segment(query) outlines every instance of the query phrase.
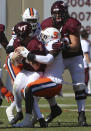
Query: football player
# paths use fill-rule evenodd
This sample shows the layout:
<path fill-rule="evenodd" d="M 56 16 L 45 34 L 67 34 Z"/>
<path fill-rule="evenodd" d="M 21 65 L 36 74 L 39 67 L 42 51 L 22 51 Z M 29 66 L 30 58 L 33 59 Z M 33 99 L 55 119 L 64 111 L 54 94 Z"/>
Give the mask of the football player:
<path fill-rule="evenodd" d="M 25 10 L 22 16 L 22 20 L 25 22 L 27 22 L 31 24 L 32 26 L 32 32 L 33 30 L 32 37 L 33 37 L 38 35 L 41 29 L 40 26 L 39 19 L 39 15 L 37 10 L 33 8 L 29 8 L 25 9 Z M 13 81 L 16 75 L 22 68 L 21 64 L 20 66 L 21 67 L 17 69 L 17 68 L 12 65 L 11 67 L 11 65 L 9 57 L 8 57 L 6 61 L 7 62 L 7 66 L 8 68 L 7 69 L 12 80 L 11 84 L 12 82 L 13 84 Z M 14 30 L 14 28 L 13 26 L 12 32 L 12 36 L 11 40 L 10 40 L 6 50 L 7 54 L 12 53 L 10 52 L 14 51 L 13 44 L 17 36 L 17 35 Z M 10 105 L 12 106 L 10 106 L 6 109 L 6 113 L 9 121 L 11 121 L 12 117 L 13 119 L 14 117 L 12 113 L 13 108 L 15 107 L 15 103 L 14 102 Z M 15 72 L 12 71 L 12 68 L 16 69 L 15 70 Z"/>
<path fill-rule="evenodd" d="M 86 30 L 82 30 L 81 33 L 81 45 L 83 52 L 84 58 L 83 58 L 85 73 L 85 83 L 87 87 L 86 89 L 87 89 L 87 93 L 86 91 L 87 95 L 90 95 L 91 93 L 91 89 L 88 88 L 89 87 L 89 83 L 90 79 L 88 78 L 90 78 L 89 73 L 89 69 L 91 69 L 91 64 L 90 51 L 90 41 L 88 39 L 89 35 L 87 31 Z"/>
<path fill-rule="evenodd" d="M 3 81 L 1 79 L 1 68 L 0 71 L 0 88 L 1 94 L 3 97 L 4 95 L 7 100 L 9 103 L 9 100 L 13 102 L 13 94 L 9 91 L 7 89 L 4 85 Z M 8 45 L 8 41 L 6 37 L 4 32 L 5 30 L 5 26 L 1 24 L 0 25 L 0 42 L 1 44 L 4 48 L 6 51 L 6 46 Z M 0 97 L 0 106 L 2 104 L 2 100 Z"/>
<path fill-rule="evenodd" d="M 57 114 L 54 114 L 55 117 L 63 112 L 62 111 L 57 105 L 55 100 L 55 103 L 52 103 L 53 99 L 52 97 L 58 94 L 59 94 L 60 91 L 62 87 L 62 83 L 63 81 L 62 76 L 64 69 L 63 63 L 62 54 L 60 50 L 62 47 L 60 41 L 60 32 L 55 28 L 51 27 L 41 31 L 41 37 L 44 42 L 43 43 L 45 42 L 45 46 L 48 52 L 48 54 L 46 56 L 42 55 L 35 55 L 35 54 L 30 52 L 27 50 L 22 50 L 21 53 L 25 59 L 26 57 L 29 62 L 34 61 L 35 61 L 42 64 L 47 64 L 44 72 L 42 78 L 40 78 L 37 80 L 33 82 L 30 81 L 30 82 L 25 89 L 25 97 L 26 113 L 28 114 L 31 112 L 29 112 L 30 110 L 29 103 L 31 103 L 31 94 L 32 94 L 36 96 L 45 97 L 47 99 L 57 112 Z M 25 117 L 23 121 L 24 122 L 13 125 L 16 127 L 22 127 L 24 123 L 27 119 Z M 53 50 L 53 45 L 55 45 L 58 44 L 60 45 L 60 49 L 58 50 Z M 61 65 L 61 69 L 59 71 L 59 69 Z M 53 117 L 52 118 L 53 120 Z"/>
<path fill-rule="evenodd" d="M 38 36 L 40 32 L 41 28 L 39 21 L 39 16 L 38 11 L 34 8 L 29 8 L 25 9 L 25 10 L 22 16 L 22 20 L 31 24 L 33 33 L 33 36 Z"/>
<path fill-rule="evenodd" d="M 81 47 L 80 40 L 80 33 L 81 23 L 76 19 L 69 16 L 68 9 L 68 5 L 62 1 L 61 0 L 53 3 L 51 7 L 51 17 L 48 18 L 44 20 L 41 24 L 41 28 L 44 29 L 48 27 L 53 27 L 57 28 L 60 32 L 63 39 L 64 40 L 66 40 L 66 44 L 64 44 L 64 50 L 62 51 L 64 66 L 64 68 L 69 70 L 71 75 L 73 84 L 77 84 L 77 86 L 73 86 L 73 87 L 75 94 L 75 98 L 77 103 L 78 109 L 78 121 L 79 125 L 83 126 L 87 125 L 86 121 L 85 110 L 85 101 L 86 97 L 85 88 L 86 90 L 85 81 L 85 77 L 84 70 L 83 59 Z M 51 117 L 51 114 L 50 116 L 48 121 L 50 121 Z"/>
<path fill-rule="evenodd" d="M 27 22 L 31 24 L 33 33 L 32 38 L 34 36 L 38 36 L 40 32 L 41 28 L 39 21 L 39 15 L 38 11 L 34 8 L 26 8 L 22 16 L 22 21 Z M 12 29 L 12 37 L 10 41 L 9 42 L 9 43 L 7 47 L 8 49 L 7 48 L 7 53 L 11 52 L 12 48 L 9 47 L 12 46 L 14 41 L 15 38 L 16 40 L 16 34 L 14 30 L 14 26 Z"/>
<path fill-rule="evenodd" d="M 10 120 L 11 125 L 12 124 L 16 123 L 19 120 L 21 120 L 23 116 L 22 112 L 21 101 L 22 101 L 21 90 L 22 88 L 26 87 L 26 85 L 30 82 L 32 82 L 36 80 L 41 76 L 41 72 L 43 72 L 45 67 L 45 64 L 38 64 L 38 62 L 31 62 L 31 64 L 26 61 L 26 59 L 23 59 L 18 51 L 25 47 L 30 51 L 33 53 L 44 55 L 45 55 L 46 51 L 43 44 L 35 37 L 31 37 L 32 35 L 32 29 L 30 24 L 26 22 L 20 22 L 15 26 L 14 30 L 17 35 L 17 39 L 14 40 L 13 49 L 14 47 L 14 52 L 11 52 L 9 56 L 10 64 L 10 66 L 8 63 L 6 67 L 11 76 L 11 77 L 14 82 L 13 86 L 14 94 L 14 99 L 16 104 L 17 114 L 14 119 Z M 30 126 L 32 125 L 31 121 L 31 117 L 27 115 L 26 114 L 26 119 L 27 119 L 23 124 L 23 126 Z M 42 126 L 46 126 L 46 123 L 43 118 L 42 114 L 37 114 L 40 116 L 38 117 L 41 127 Z M 45 124 L 44 122 L 44 125 L 41 125 L 41 124 L 44 120 Z M 37 105 L 33 107 L 37 108 Z M 22 68 L 19 67 L 22 65 Z M 43 120 L 40 121 L 40 119 L 41 119 Z M 14 66 L 12 66 L 13 63 Z M 18 71 L 15 70 L 19 69 L 18 70 Z M 22 46 L 24 47 L 21 47 Z M 15 75 L 12 75 L 13 74 Z M 15 77 L 12 77 L 13 76 Z M 30 111 L 31 113 L 31 110 Z"/>

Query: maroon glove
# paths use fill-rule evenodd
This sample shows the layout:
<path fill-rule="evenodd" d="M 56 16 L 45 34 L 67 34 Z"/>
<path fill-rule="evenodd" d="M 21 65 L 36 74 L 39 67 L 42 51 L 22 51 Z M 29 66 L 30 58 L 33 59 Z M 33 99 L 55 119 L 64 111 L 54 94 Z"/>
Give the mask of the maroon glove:
<path fill-rule="evenodd" d="M 2 24 L 0 24 L 0 32 L 4 32 L 5 30 L 5 26 Z"/>
<path fill-rule="evenodd" d="M 11 102 L 9 101 L 13 102 L 14 98 L 13 94 L 4 87 L 2 87 L 1 90 L 1 94 L 7 98 L 5 99 L 9 102 L 7 103 Z"/>
<path fill-rule="evenodd" d="M 8 45 L 8 41 L 6 37 L 4 32 L 5 30 L 5 26 L 2 24 L 0 24 L 0 42 L 5 49 L 6 49 L 7 45 Z"/>
<path fill-rule="evenodd" d="M 70 45 L 68 44 L 62 43 L 64 42 L 60 42 L 58 43 L 54 43 L 52 46 L 53 50 L 57 50 L 55 51 L 59 50 L 66 51 L 70 49 Z"/>
<path fill-rule="evenodd" d="M 52 46 L 53 50 L 60 50 L 61 44 L 62 46 L 61 42 L 56 42 L 58 43 L 54 43 Z"/>

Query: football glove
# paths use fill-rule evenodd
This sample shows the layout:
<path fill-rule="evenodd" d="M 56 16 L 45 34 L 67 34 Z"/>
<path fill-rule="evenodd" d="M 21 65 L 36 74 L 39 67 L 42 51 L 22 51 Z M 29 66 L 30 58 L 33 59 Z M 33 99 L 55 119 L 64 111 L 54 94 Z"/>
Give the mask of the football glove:
<path fill-rule="evenodd" d="M 65 51 L 69 50 L 70 48 L 69 44 L 62 43 L 60 47 L 60 50 Z"/>
<path fill-rule="evenodd" d="M 65 44 L 65 43 L 61 41 L 62 42 L 54 43 L 52 46 L 53 50 L 62 50 L 63 51 L 71 49 L 70 48 L 69 44 Z"/>
<path fill-rule="evenodd" d="M 29 52 L 27 57 L 28 61 L 34 61 L 35 57 L 35 54 L 30 52 Z"/>
<path fill-rule="evenodd" d="M 0 33 L 5 31 L 5 26 L 2 24 L 0 24 Z"/>
<path fill-rule="evenodd" d="M 62 46 L 61 42 L 57 42 L 59 43 L 54 43 L 52 46 L 53 50 L 60 50 L 61 44 Z"/>
<path fill-rule="evenodd" d="M 2 95 L 5 96 L 6 99 L 9 104 L 10 101 L 13 102 L 14 98 L 13 94 L 4 87 L 2 87 L 1 90 Z"/>
<path fill-rule="evenodd" d="M 21 55 L 25 58 L 27 58 L 29 52 L 24 46 L 23 48 L 20 52 Z"/>
<path fill-rule="evenodd" d="M 0 25 L 0 42 L 5 49 L 6 49 L 7 45 L 8 45 L 8 41 L 4 33 L 5 29 L 5 26 L 1 24 Z"/>

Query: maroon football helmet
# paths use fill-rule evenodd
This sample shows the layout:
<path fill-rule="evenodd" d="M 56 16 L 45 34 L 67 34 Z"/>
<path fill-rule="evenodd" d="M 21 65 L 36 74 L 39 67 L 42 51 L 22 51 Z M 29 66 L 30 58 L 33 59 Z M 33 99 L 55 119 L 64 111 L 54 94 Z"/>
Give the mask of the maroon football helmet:
<path fill-rule="evenodd" d="M 62 1 L 57 1 L 55 2 L 54 2 L 51 8 L 51 14 L 53 18 L 54 22 L 54 24 L 59 25 L 57 24 L 62 24 L 63 20 L 64 22 L 65 20 L 69 15 L 68 14 L 68 7 L 67 3 L 65 3 Z"/>
<path fill-rule="evenodd" d="M 14 31 L 18 38 L 23 40 L 25 37 L 30 35 L 31 34 L 32 36 L 32 28 L 31 24 L 30 24 L 26 22 L 22 22 L 24 21 L 20 22 L 16 25 L 15 24 Z"/>

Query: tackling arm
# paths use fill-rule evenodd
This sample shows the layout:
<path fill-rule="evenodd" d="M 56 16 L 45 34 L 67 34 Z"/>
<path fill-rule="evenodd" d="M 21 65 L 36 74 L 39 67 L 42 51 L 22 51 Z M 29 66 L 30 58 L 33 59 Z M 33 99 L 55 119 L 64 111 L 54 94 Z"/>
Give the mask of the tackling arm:
<path fill-rule="evenodd" d="M 5 26 L 1 24 L 0 25 L 0 41 L 1 45 L 5 48 L 5 51 L 8 44 L 8 41 L 4 33 L 5 29 Z"/>

